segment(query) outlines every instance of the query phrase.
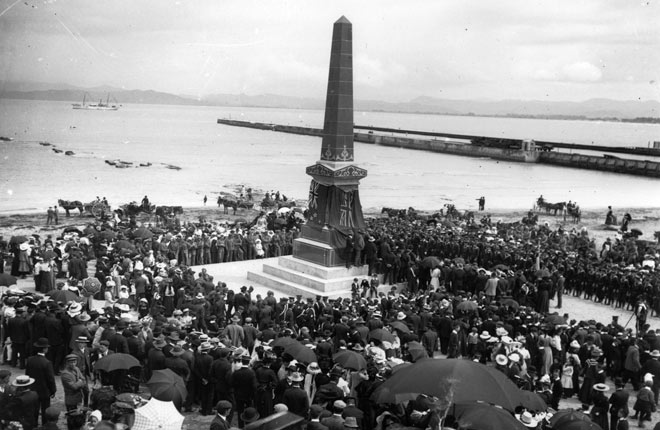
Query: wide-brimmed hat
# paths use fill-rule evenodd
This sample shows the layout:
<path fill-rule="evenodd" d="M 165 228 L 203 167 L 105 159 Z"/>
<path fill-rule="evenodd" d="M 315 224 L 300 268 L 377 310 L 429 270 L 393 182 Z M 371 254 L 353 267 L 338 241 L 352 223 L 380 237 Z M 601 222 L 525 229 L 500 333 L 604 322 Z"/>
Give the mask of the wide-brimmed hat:
<path fill-rule="evenodd" d="M 521 414 L 515 416 L 524 426 L 532 428 L 537 427 L 538 423 L 538 421 L 530 412 L 526 411 Z"/>
<path fill-rule="evenodd" d="M 507 365 L 508 363 L 508 359 L 505 355 L 501 354 L 498 354 L 496 357 L 496 363 L 499 365 Z"/>
<path fill-rule="evenodd" d="M 659 358 L 660 356 L 660 351 L 656 349 L 657 350 L 653 350 L 650 354 L 651 357 L 655 358 Z"/>
<path fill-rule="evenodd" d="M 34 383 L 35 379 L 30 377 L 26 375 L 18 375 L 12 383 L 13 386 L 17 387 L 21 387 L 28 386 Z"/>
<path fill-rule="evenodd" d="M 167 343 L 164 339 L 158 338 L 153 341 L 153 346 L 157 348 L 161 348 L 167 345 Z"/>
<path fill-rule="evenodd" d="M 81 322 L 86 322 L 91 320 L 91 319 L 90 315 L 85 312 L 83 312 L 77 316 L 77 319 Z"/>
<path fill-rule="evenodd" d="M 304 379 L 301 373 L 297 372 L 293 372 L 290 378 L 292 382 L 300 382 L 304 380 Z"/>
<path fill-rule="evenodd" d="M 210 342 L 203 342 L 200 346 L 200 350 L 203 351 L 208 351 L 213 348 Z"/>
<path fill-rule="evenodd" d="M 321 373 L 321 370 L 317 362 L 313 362 L 309 364 L 306 369 L 307 373 L 314 375 Z"/>
<path fill-rule="evenodd" d="M 69 307 L 67 311 L 69 315 L 69 316 L 74 317 L 78 315 L 82 312 L 82 305 L 77 302 L 73 302 Z"/>
<path fill-rule="evenodd" d="M 397 320 L 403 320 L 407 317 L 405 313 L 401 312 L 398 312 L 397 316 Z"/>
<path fill-rule="evenodd" d="M 593 389 L 596 391 L 604 392 L 609 390 L 609 387 L 605 384 L 603 383 L 593 384 Z"/>
<path fill-rule="evenodd" d="M 171 355 L 174 356 L 179 356 L 185 353 L 184 349 L 179 345 L 175 345 L 170 352 Z"/>
<path fill-rule="evenodd" d="M 487 330 L 484 330 L 479 336 L 481 339 L 486 340 L 490 339 L 491 337 L 491 336 Z"/>
<path fill-rule="evenodd" d="M 258 412 L 255 408 L 251 407 L 247 407 L 240 416 L 241 420 L 245 422 L 246 423 L 250 423 L 256 421 L 260 418 L 260 416 Z"/>
<path fill-rule="evenodd" d="M 45 348 L 49 347 L 49 343 L 47 338 L 40 338 L 34 343 L 34 347 L 37 348 Z"/>

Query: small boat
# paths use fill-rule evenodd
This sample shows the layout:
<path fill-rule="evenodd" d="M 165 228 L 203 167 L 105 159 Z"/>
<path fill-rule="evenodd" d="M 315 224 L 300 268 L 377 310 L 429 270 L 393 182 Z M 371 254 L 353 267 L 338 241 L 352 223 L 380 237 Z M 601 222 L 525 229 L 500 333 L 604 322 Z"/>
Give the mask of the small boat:
<path fill-rule="evenodd" d="M 176 170 L 181 170 L 181 167 L 173 165 L 168 164 L 168 165 L 165 166 L 166 168 Z"/>
<path fill-rule="evenodd" d="M 70 156 L 71 156 L 75 155 L 74 151 L 71 151 L 69 150 L 65 152 L 65 155 Z"/>
<path fill-rule="evenodd" d="M 52 148 L 52 150 L 56 153 L 62 153 L 63 151 L 64 150 L 55 149 L 57 148 Z"/>
<path fill-rule="evenodd" d="M 10 137 L 0 136 L 0 141 L 13 141 L 14 139 Z"/>
<path fill-rule="evenodd" d="M 82 103 L 78 103 L 72 104 L 73 109 L 94 110 L 119 110 L 119 105 L 115 103 L 110 104 L 109 100 L 110 96 L 108 93 L 105 103 L 102 99 L 97 103 L 87 103 L 86 97 L 88 93 L 85 93 L 83 99 Z"/>

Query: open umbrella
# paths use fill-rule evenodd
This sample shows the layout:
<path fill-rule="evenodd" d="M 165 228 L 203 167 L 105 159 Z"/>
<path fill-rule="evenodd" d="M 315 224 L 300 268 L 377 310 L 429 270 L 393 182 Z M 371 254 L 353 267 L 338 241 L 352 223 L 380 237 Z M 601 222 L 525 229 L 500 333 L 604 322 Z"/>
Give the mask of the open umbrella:
<path fill-rule="evenodd" d="M 83 231 L 82 231 L 76 227 L 72 226 L 69 226 L 65 228 L 64 227 L 63 234 L 70 233 L 75 233 L 82 237 L 83 236 L 85 235 Z"/>
<path fill-rule="evenodd" d="M 132 232 L 132 236 L 137 239 L 137 238 L 142 239 L 149 239 L 153 237 L 154 233 L 148 229 L 144 227 L 139 227 L 141 228 L 138 228 Z"/>
<path fill-rule="evenodd" d="M 463 301 L 457 305 L 456 309 L 461 311 L 470 312 L 477 311 L 478 307 L 478 304 L 474 301 L 466 300 L 467 301 Z"/>
<path fill-rule="evenodd" d="M 549 315 L 543 320 L 547 323 L 554 325 L 561 325 L 566 324 L 566 322 L 564 318 L 556 313 L 554 313 Z"/>
<path fill-rule="evenodd" d="M 151 393 L 152 397 L 162 401 L 171 401 L 177 404 L 181 405 L 187 396 L 188 393 L 183 379 L 177 374 L 170 369 L 164 369 L 162 370 L 155 370 L 147 383 L 147 386 Z"/>
<path fill-rule="evenodd" d="M 550 419 L 550 425 L 554 428 L 555 425 L 560 425 L 568 422 L 577 421 L 584 421 L 591 422 L 591 418 L 586 414 L 578 410 L 572 409 L 566 409 L 556 412 Z"/>
<path fill-rule="evenodd" d="M 416 362 L 421 359 L 429 358 L 428 354 L 425 348 L 419 342 L 415 341 L 411 341 L 407 343 L 408 352 L 410 353 L 412 361 Z"/>
<path fill-rule="evenodd" d="M 101 282 L 97 278 L 93 277 L 89 277 L 85 279 L 84 278 L 82 288 L 85 295 L 88 296 L 96 294 L 101 288 Z"/>
<path fill-rule="evenodd" d="M 395 338 L 391 333 L 384 329 L 380 328 L 379 328 L 369 332 L 369 339 L 375 339 L 381 341 L 394 342 Z"/>
<path fill-rule="evenodd" d="M 317 357 L 312 349 L 304 345 L 299 342 L 285 346 L 284 352 L 288 353 L 295 359 L 300 362 L 307 364 L 314 362 L 317 362 Z"/>
<path fill-rule="evenodd" d="M 84 299 L 73 292 L 69 290 L 54 290 L 46 294 L 53 300 L 53 301 L 67 303 L 72 301 L 76 301 L 80 302 Z"/>
<path fill-rule="evenodd" d="M 115 370 L 127 370 L 131 368 L 140 366 L 140 362 L 136 358 L 131 355 L 123 353 L 113 353 L 115 354 L 110 354 L 98 360 L 94 365 L 94 371 L 102 371 L 111 372 Z"/>
<path fill-rule="evenodd" d="M 377 403 L 384 404 L 390 403 L 398 404 L 408 400 L 414 400 L 419 393 L 444 399 L 449 397 L 453 392 L 452 401 L 459 403 L 481 401 L 499 405 L 511 412 L 521 404 L 520 389 L 503 373 L 493 368 L 470 360 L 454 359 L 428 359 L 419 361 L 396 372 L 376 389 L 370 398 Z"/>
<path fill-rule="evenodd" d="M 299 343 L 296 339 L 292 338 L 289 336 L 284 336 L 276 338 L 271 344 L 271 347 L 279 347 L 284 348 L 292 344 Z"/>
<path fill-rule="evenodd" d="M 361 370 L 367 368 L 367 363 L 365 358 L 361 355 L 354 351 L 344 350 L 334 354 L 333 357 L 334 362 L 341 365 L 345 368 L 356 370 Z"/>
<path fill-rule="evenodd" d="M 429 268 L 435 268 L 435 267 L 440 265 L 441 263 L 440 259 L 434 256 L 427 256 L 429 257 L 425 257 L 420 263 L 421 268 L 422 267 Z"/>
<path fill-rule="evenodd" d="M 180 414 L 174 405 L 172 401 L 162 401 L 152 397 L 147 404 L 139 408 L 135 409 L 135 419 L 134 423 L 130 428 L 134 430 L 180 430 L 183 424 L 184 416 Z"/>
<path fill-rule="evenodd" d="M 95 233 L 95 237 L 99 239 L 99 240 L 103 240 L 110 241 L 115 239 L 117 235 L 114 231 L 110 230 L 103 230 Z"/>
<path fill-rule="evenodd" d="M 403 333 L 409 334 L 410 330 L 408 326 L 400 321 L 393 321 L 388 324 L 390 327 Z"/>
<path fill-rule="evenodd" d="M 521 405 L 529 411 L 534 412 L 544 412 L 549 408 L 545 401 L 541 398 L 539 394 L 535 392 L 525 390 L 521 390 L 522 400 Z"/>
<path fill-rule="evenodd" d="M 0 273 L 0 286 L 9 286 L 16 285 L 17 283 L 17 278 L 6 273 Z"/>
<path fill-rule="evenodd" d="M 9 244 L 20 244 L 28 241 L 27 237 L 26 236 L 18 235 L 16 236 L 12 236 L 10 239 Z"/>
<path fill-rule="evenodd" d="M 507 306 L 517 310 L 519 309 L 519 303 L 516 301 L 512 299 L 505 299 L 500 302 L 500 304 L 503 306 Z"/>
<path fill-rule="evenodd" d="M 500 430 L 504 429 L 511 430 L 526 430 L 526 427 L 509 412 L 501 408 L 490 405 L 491 404 L 476 402 L 478 403 L 466 403 L 454 404 L 450 409 L 450 415 L 453 415 L 461 429 L 472 430 Z"/>

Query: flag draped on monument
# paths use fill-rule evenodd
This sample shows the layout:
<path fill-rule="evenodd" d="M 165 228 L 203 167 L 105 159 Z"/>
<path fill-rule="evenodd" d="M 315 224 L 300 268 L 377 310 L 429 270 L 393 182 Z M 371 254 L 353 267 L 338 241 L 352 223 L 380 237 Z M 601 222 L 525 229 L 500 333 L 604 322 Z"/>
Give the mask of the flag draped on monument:
<path fill-rule="evenodd" d="M 361 206 L 358 190 L 345 191 L 338 187 L 334 186 L 326 186 L 312 179 L 310 186 L 308 204 L 308 219 L 313 223 L 322 227 L 326 225 L 333 226 L 346 235 L 350 233 L 355 229 L 364 229 L 365 225 L 361 210 Z"/>

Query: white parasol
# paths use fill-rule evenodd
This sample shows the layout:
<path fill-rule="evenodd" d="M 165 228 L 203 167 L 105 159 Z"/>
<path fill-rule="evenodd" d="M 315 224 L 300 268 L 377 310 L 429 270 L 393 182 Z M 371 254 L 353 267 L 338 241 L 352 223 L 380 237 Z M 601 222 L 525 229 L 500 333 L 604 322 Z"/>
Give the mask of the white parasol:
<path fill-rule="evenodd" d="M 181 430 L 184 419 L 184 416 L 180 414 L 174 405 L 171 401 L 166 402 L 151 398 L 147 404 L 135 410 L 135 421 L 132 430 Z"/>

